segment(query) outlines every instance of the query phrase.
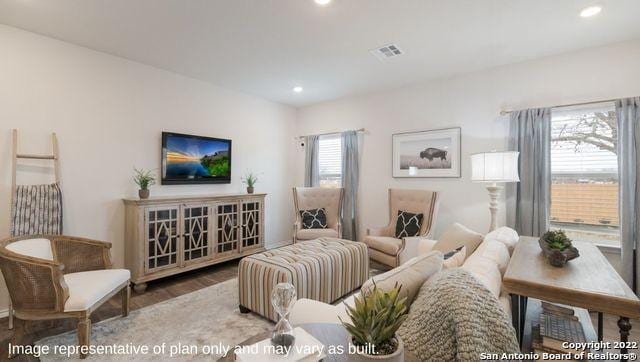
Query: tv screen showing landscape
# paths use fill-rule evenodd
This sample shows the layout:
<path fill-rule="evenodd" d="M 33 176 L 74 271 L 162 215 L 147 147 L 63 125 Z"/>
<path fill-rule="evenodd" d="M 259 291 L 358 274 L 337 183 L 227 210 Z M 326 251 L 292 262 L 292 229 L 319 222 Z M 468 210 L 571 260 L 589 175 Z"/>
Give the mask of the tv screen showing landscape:
<path fill-rule="evenodd" d="M 231 177 L 231 140 L 163 132 L 162 139 L 162 184 L 220 183 L 230 183 Z"/>

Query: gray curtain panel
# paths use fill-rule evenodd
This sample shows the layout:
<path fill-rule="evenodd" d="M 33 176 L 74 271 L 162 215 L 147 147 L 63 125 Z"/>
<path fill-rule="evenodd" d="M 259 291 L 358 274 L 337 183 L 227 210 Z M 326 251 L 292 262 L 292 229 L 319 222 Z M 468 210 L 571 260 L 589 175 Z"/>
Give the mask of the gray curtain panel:
<path fill-rule="evenodd" d="M 514 194 L 507 196 L 515 201 L 513 225 L 520 235 L 539 236 L 548 230 L 550 202 L 551 170 L 550 155 L 551 133 L 551 108 L 539 108 L 511 112 L 509 143 L 509 149 L 520 152 L 519 161 L 519 175 L 521 181 L 507 190 Z"/>
<path fill-rule="evenodd" d="M 344 189 L 344 194 L 342 220 L 342 236 L 344 239 L 357 240 L 357 200 L 359 177 L 359 159 L 358 136 L 356 131 L 348 131 L 342 133 L 341 137 L 342 149 L 342 185 Z"/>
<path fill-rule="evenodd" d="M 640 233 L 640 212 L 638 204 L 640 200 L 640 188 L 638 184 L 640 177 L 638 165 L 640 161 L 640 97 L 616 100 L 616 111 L 618 123 L 618 152 L 619 186 L 619 210 L 621 241 L 622 276 L 631 288 L 638 294 L 638 277 L 640 273 L 640 269 L 637 264 L 638 240 Z"/>
<path fill-rule="evenodd" d="M 315 187 L 319 186 L 319 163 L 318 159 L 319 149 L 319 136 L 315 135 L 306 136 L 305 155 L 305 187 Z"/>

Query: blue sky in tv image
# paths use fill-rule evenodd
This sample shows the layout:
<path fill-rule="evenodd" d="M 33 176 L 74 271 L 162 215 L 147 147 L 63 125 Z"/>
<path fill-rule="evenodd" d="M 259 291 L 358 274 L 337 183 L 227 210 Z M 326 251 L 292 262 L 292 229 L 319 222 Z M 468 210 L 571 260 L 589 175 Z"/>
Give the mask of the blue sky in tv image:
<path fill-rule="evenodd" d="M 228 175 L 228 158 L 230 145 L 228 141 L 193 137 L 178 135 L 168 135 L 166 139 L 166 147 L 164 152 L 166 159 L 166 175 L 170 178 L 193 178 L 223 176 Z"/>

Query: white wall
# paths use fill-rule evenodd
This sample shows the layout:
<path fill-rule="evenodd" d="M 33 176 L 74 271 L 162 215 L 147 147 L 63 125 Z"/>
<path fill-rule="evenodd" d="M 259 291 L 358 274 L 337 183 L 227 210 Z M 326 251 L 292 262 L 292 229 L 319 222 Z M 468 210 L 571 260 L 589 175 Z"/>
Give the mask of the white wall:
<path fill-rule="evenodd" d="M 11 176 L 10 129 L 19 128 L 19 151 L 27 153 L 50 153 L 49 133 L 55 131 L 59 139 L 65 215 L 64 222 L 65 234 L 112 241 L 115 266 L 124 266 L 124 210 L 121 198 L 136 195 L 136 188 L 131 179 L 133 168 L 158 168 L 160 163 L 161 130 L 233 139 L 232 183 L 228 185 L 154 186 L 150 191 L 155 195 L 238 192 L 244 190 L 240 178 L 247 169 L 261 174 L 255 191 L 268 193 L 266 204 L 266 242 L 291 240 L 291 166 L 293 162 L 295 109 L 219 88 L 206 83 L 147 66 L 12 28 L 0 25 L 0 220 L 0 237 L 8 236 L 9 205 Z M 41 163 L 39 167 L 21 166 L 18 180 L 24 182 L 40 181 L 49 170 Z M 1 282 L 0 309 L 4 309 L 6 297 L 5 284 Z"/>
<path fill-rule="evenodd" d="M 489 225 L 488 195 L 483 185 L 470 182 L 470 158 L 471 153 L 505 149 L 508 129 L 508 117 L 499 117 L 500 109 L 516 109 L 640 95 L 640 40 L 616 45 L 501 67 L 486 71 L 330 102 L 303 108 L 298 111 L 298 133 L 304 135 L 364 127 L 368 131 L 363 138 L 360 183 L 360 236 L 367 227 L 384 225 L 388 220 L 387 189 L 392 187 L 429 189 L 441 192 L 441 206 L 435 234 L 440 234 L 446 226 L 454 222 L 460 222 L 475 230 L 485 232 Z M 394 179 L 391 175 L 391 134 L 404 131 L 437 129 L 449 127 L 462 127 L 462 179 Z M 296 181 L 302 185 L 304 161 L 303 150 L 298 148 Z M 397 63 L 381 64 L 381 71 Z M 502 206 L 501 223 L 506 221 Z"/>

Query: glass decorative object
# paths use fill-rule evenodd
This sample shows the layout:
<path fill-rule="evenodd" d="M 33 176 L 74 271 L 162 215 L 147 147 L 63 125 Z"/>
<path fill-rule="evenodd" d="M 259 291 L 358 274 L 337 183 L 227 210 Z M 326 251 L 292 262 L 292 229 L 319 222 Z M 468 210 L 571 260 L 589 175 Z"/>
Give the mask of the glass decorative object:
<path fill-rule="evenodd" d="M 273 345 L 278 346 L 283 346 L 288 347 L 293 345 L 295 340 L 293 329 L 288 319 L 288 316 L 297 299 L 297 295 L 295 287 L 289 283 L 278 283 L 272 291 L 271 301 L 275 311 L 277 312 L 280 318 L 274 329 L 271 340 Z"/>

